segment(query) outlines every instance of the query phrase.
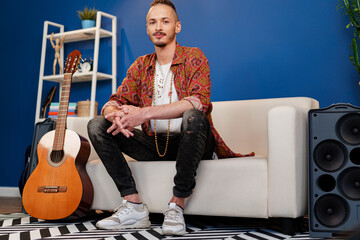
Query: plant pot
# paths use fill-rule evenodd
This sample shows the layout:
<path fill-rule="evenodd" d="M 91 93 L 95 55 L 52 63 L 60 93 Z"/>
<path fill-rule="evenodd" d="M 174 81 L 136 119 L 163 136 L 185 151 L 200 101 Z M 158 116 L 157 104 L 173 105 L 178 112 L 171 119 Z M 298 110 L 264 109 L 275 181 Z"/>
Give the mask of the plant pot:
<path fill-rule="evenodd" d="M 82 20 L 82 27 L 83 29 L 88 28 L 95 27 L 95 21 L 93 20 Z"/>

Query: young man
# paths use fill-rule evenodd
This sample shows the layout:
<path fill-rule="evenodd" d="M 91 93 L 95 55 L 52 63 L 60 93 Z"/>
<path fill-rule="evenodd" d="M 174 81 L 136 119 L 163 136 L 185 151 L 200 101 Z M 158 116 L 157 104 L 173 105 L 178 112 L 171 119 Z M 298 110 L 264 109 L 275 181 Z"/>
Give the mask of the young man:
<path fill-rule="evenodd" d="M 102 115 L 91 120 L 88 125 L 89 136 L 95 149 L 124 199 L 122 204 L 112 216 L 98 222 L 97 227 L 104 229 L 148 228 L 150 224 L 147 207 L 140 200 L 133 177 L 123 154 L 124 153 L 139 161 L 152 160 L 176 160 L 176 173 L 174 180 L 173 196 L 166 211 L 162 229 L 164 235 L 185 235 L 185 225 L 183 214 L 185 198 L 190 196 L 195 185 L 196 170 L 201 159 L 212 159 L 214 151 L 220 157 L 242 156 L 232 152 L 225 144 L 216 131 L 213 126 L 210 115 L 212 107 L 210 100 L 210 94 L 211 86 L 209 65 L 207 59 L 199 48 L 181 47 L 176 41 L 176 36 L 181 30 L 181 25 L 174 4 L 169 0 L 154 0 L 146 18 L 148 35 L 155 47 L 155 53 L 146 55 L 138 58 L 129 69 L 125 78 L 115 94 L 111 95 L 110 100 L 103 106 Z M 142 125 L 142 131 L 133 128 Z"/>

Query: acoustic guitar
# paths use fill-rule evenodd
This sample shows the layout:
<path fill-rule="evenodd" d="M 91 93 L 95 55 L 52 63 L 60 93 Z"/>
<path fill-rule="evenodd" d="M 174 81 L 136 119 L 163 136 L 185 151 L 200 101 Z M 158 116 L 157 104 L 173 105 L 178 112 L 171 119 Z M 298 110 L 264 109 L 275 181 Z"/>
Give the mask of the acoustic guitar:
<path fill-rule="evenodd" d="M 23 206 L 27 213 L 36 218 L 48 220 L 53 220 L 67 218 L 73 218 L 85 216 L 91 206 L 93 198 L 93 188 L 85 167 L 90 153 L 90 144 L 86 139 L 80 136 L 75 132 L 66 128 L 67 115 L 72 76 L 77 67 L 82 54 L 77 50 L 73 50 L 69 55 L 66 63 L 57 122 L 56 129 L 45 134 L 40 140 L 37 148 L 38 160 L 38 164 L 30 176 L 25 185 L 22 196 Z"/>

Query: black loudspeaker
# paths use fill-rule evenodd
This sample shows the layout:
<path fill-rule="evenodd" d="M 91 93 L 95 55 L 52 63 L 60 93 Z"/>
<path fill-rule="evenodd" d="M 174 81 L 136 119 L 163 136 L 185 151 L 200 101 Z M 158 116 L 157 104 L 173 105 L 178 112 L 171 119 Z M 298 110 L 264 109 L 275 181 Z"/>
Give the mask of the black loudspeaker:
<path fill-rule="evenodd" d="M 327 108 L 310 110 L 308 118 L 309 120 L 309 150 L 309 229 L 310 237 L 330 238 L 335 234 L 343 234 L 352 230 L 360 222 L 360 108 L 347 104 L 334 104 Z"/>

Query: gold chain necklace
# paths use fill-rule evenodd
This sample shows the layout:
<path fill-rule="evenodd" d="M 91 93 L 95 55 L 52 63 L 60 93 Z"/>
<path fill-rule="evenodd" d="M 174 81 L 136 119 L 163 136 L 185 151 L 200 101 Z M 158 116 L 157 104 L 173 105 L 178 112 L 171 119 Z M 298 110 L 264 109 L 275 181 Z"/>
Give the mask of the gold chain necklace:
<path fill-rule="evenodd" d="M 166 155 L 169 141 L 170 131 L 170 119 L 168 119 L 168 126 L 166 143 L 164 153 L 162 154 L 160 153 L 157 138 L 156 123 L 156 119 L 154 119 L 154 127 L 155 143 L 157 152 L 160 157 L 164 157 Z M 156 101 L 155 90 L 155 85 L 156 71 L 156 67 L 155 67 L 153 83 L 152 82 L 153 92 L 153 105 L 156 106 L 155 99 Z M 172 74 L 170 86 L 170 105 L 172 102 L 172 88 L 174 76 L 174 74 Z M 170 68 L 169 71 L 171 71 Z"/>

